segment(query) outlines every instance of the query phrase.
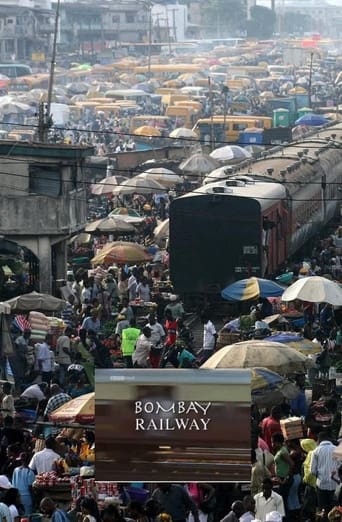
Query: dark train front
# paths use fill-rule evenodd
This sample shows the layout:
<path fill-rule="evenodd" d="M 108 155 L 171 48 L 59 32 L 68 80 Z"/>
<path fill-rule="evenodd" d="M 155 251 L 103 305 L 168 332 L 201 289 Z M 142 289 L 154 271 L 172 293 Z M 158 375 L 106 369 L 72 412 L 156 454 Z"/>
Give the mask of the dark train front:
<path fill-rule="evenodd" d="M 285 255 L 286 245 L 285 234 L 280 233 L 284 223 L 285 201 L 285 190 L 280 183 L 259 182 L 247 177 L 235 178 L 201 187 L 190 194 L 176 199 L 172 204 L 170 210 L 170 274 L 175 290 L 183 295 L 218 295 L 223 288 L 232 281 L 252 276 L 261 277 Z M 275 249 L 273 235 L 277 240 Z"/>

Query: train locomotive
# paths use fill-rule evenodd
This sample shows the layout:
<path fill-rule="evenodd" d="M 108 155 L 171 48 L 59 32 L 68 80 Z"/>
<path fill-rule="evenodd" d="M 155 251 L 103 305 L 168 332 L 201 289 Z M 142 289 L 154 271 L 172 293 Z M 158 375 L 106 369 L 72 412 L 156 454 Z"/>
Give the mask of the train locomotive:
<path fill-rule="evenodd" d="M 303 140 L 294 142 L 284 147 L 276 147 L 262 153 L 261 159 L 248 161 L 233 167 L 227 167 L 227 178 L 204 185 L 172 202 L 170 209 L 170 276 L 176 291 L 184 295 L 218 295 L 226 285 L 236 280 L 252 276 L 269 277 L 276 272 L 280 265 L 292 256 L 332 218 L 339 208 L 341 200 L 342 164 L 342 123 L 318 129 Z"/>

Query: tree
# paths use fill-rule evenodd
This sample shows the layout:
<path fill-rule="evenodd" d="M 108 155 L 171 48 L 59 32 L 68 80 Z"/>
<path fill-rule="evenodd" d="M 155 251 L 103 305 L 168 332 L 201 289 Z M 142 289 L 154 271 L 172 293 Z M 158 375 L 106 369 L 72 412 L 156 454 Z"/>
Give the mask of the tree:
<path fill-rule="evenodd" d="M 204 23 L 211 31 L 213 37 L 220 38 L 224 38 L 228 37 L 237 31 L 245 29 L 246 21 L 246 6 L 244 0 L 209 0 L 203 7 L 203 17 Z"/>
<path fill-rule="evenodd" d="M 273 10 L 263 6 L 253 6 L 250 11 L 251 19 L 247 23 L 247 34 L 249 37 L 253 37 L 261 39 L 265 39 L 270 38 L 273 34 L 275 30 L 276 18 L 275 12 Z"/>

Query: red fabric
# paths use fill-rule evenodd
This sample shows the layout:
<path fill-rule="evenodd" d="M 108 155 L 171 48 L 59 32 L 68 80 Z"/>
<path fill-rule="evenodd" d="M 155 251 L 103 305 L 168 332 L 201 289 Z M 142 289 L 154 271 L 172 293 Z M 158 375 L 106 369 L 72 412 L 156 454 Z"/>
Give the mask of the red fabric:
<path fill-rule="evenodd" d="M 272 443 L 271 439 L 273 434 L 276 433 L 281 433 L 281 429 L 280 422 L 272 417 L 271 416 L 264 418 L 261 424 L 262 433 L 262 437 L 266 443 L 269 447 L 270 448 L 272 448 Z"/>
<path fill-rule="evenodd" d="M 165 322 L 166 340 L 166 344 L 167 346 L 171 346 L 175 344 L 177 337 L 177 330 L 178 324 L 176 320 L 166 320 Z"/>

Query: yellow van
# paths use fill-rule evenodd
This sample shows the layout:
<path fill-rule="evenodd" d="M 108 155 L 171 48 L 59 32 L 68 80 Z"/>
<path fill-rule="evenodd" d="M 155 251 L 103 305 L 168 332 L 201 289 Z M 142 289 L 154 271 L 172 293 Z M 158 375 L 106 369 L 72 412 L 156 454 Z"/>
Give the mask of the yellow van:
<path fill-rule="evenodd" d="M 240 133 L 247 129 L 257 128 L 260 129 L 268 129 L 272 127 L 272 118 L 257 115 L 253 116 L 233 116 L 227 115 L 225 119 L 223 115 L 219 115 L 212 118 L 199 119 L 193 129 L 199 136 L 201 140 L 210 141 L 213 134 L 215 141 L 223 143 L 238 142 Z"/>

